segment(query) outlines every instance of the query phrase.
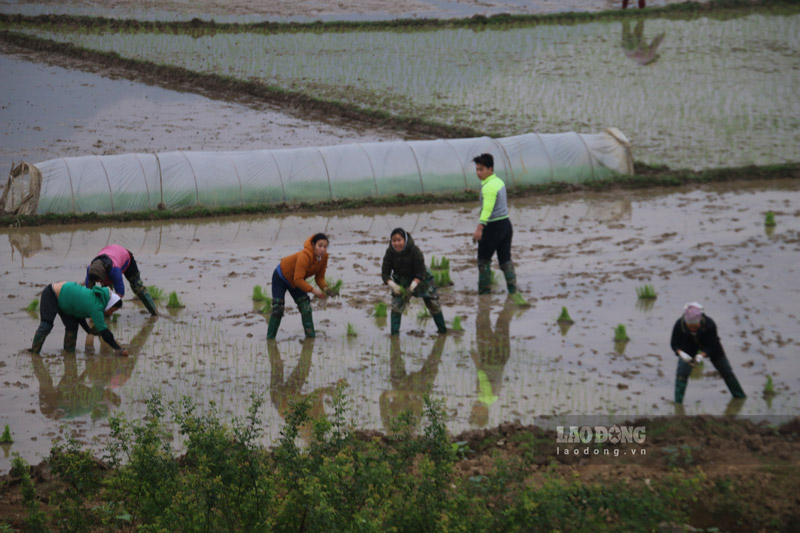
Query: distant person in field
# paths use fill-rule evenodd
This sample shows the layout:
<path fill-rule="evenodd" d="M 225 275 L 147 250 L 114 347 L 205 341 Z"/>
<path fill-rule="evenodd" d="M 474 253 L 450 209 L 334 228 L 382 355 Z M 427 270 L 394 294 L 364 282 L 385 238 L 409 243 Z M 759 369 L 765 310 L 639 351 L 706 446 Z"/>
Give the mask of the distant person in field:
<path fill-rule="evenodd" d="M 682 404 L 689 377 L 694 366 L 703 362 L 705 358 L 710 359 L 712 363 L 724 380 L 734 398 L 745 398 L 746 396 L 733 371 L 722 347 L 715 322 L 703 312 L 703 306 L 696 302 L 685 305 L 683 315 L 675 322 L 671 338 L 671 348 L 679 358 L 676 376 L 674 398 L 676 404 Z"/>
<path fill-rule="evenodd" d="M 494 160 L 492 154 L 484 153 L 472 159 L 476 166 L 476 173 L 481 182 L 481 189 L 480 193 L 481 207 L 478 224 L 473 236 L 473 241 L 478 243 L 478 294 L 487 294 L 491 292 L 491 260 L 496 251 L 500 269 L 504 274 L 509 295 L 517 292 L 517 285 L 514 265 L 511 258 L 511 249 L 513 230 L 508 214 L 507 191 L 505 184 L 494 172 Z"/>
<path fill-rule="evenodd" d="M 663 32 L 659 34 L 648 44 L 644 36 L 644 20 L 639 20 L 632 32 L 630 28 L 630 21 L 624 20 L 622 23 L 622 41 L 621 45 L 626 56 L 630 59 L 644 66 L 653 63 L 660 57 L 657 51 L 665 36 Z"/>
<path fill-rule="evenodd" d="M 60 316 L 65 326 L 65 333 L 63 347 L 66 352 L 74 352 L 77 340 L 77 332 L 79 324 L 88 334 L 99 335 L 118 355 L 127 356 L 128 352 L 119 345 L 104 321 L 122 306 L 122 299 L 106 287 L 98 287 L 88 288 L 78 283 L 61 281 L 49 285 L 42 291 L 40 301 L 40 324 L 35 334 L 30 351 L 39 354 L 47 337 L 54 327 L 55 316 Z M 88 326 L 86 318 L 91 318 L 94 327 Z"/>
<path fill-rule="evenodd" d="M 640 9 L 646 7 L 646 0 L 638 0 L 638 6 Z M 629 0 L 622 0 L 622 9 L 626 9 L 627 8 L 629 4 Z"/>
<path fill-rule="evenodd" d="M 272 309 L 268 325 L 267 339 L 275 339 L 284 313 L 285 301 L 285 295 L 288 291 L 298 306 L 301 316 L 301 321 L 307 338 L 315 338 L 315 330 L 313 321 L 311 303 L 308 293 L 312 293 L 318 298 L 324 298 L 333 294 L 327 286 L 325 277 L 328 260 L 328 249 L 329 239 L 324 233 L 317 233 L 306 240 L 301 251 L 283 258 L 273 272 L 272 281 Z M 312 286 L 305 280 L 314 275 L 317 287 Z"/>
<path fill-rule="evenodd" d="M 384 284 L 388 285 L 392 290 L 391 329 L 391 335 L 399 335 L 402 315 L 412 296 L 421 297 L 432 316 L 439 333 L 447 332 L 436 285 L 432 273 L 427 269 L 423 253 L 416 245 L 411 235 L 400 228 L 396 228 L 391 232 L 389 245 L 386 250 L 383 258 L 381 275 Z"/>
<path fill-rule="evenodd" d="M 86 282 L 86 287 L 91 288 L 98 283 L 104 286 L 113 286 L 116 293 L 122 298 L 125 293 L 125 286 L 123 280 L 123 275 L 127 278 L 133 291 L 153 316 L 157 316 L 158 314 L 155 302 L 141 279 L 140 272 L 132 253 L 122 246 L 113 244 L 104 247 L 92 261 L 87 269 Z"/>

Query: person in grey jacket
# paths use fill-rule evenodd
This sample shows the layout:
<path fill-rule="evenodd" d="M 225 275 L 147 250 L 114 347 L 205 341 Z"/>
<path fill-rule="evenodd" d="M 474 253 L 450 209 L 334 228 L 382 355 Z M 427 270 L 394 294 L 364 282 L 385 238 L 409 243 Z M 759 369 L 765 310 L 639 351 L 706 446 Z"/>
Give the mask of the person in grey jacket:
<path fill-rule="evenodd" d="M 415 244 L 412 237 L 401 228 L 396 228 L 391 232 L 390 243 L 386 250 L 382 264 L 382 281 L 392 289 L 391 334 L 395 335 L 399 334 L 402 315 L 412 296 L 422 297 L 425 304 L 432 316 L 439 333 L 446 333 L 447 329 L 439 300 L 437 288 L 432 274 L 426 267 L 423 253 Z"/>

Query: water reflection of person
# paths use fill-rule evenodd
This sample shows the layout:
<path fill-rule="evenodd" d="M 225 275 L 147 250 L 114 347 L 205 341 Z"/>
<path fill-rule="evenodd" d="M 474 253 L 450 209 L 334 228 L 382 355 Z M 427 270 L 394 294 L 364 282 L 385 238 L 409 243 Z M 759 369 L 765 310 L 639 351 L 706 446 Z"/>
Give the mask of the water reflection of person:
<path fill-rule="evenodd" d="M 488 297 L 479 298 L 478 313 L 476 319 L 476 342 L 477 348 L 472 354 L 477 370 L 477 398 L 473 405 L 469 421 L 472 426 L 485 426 L 489 418 L 489 410 L 498 398 L 502 384 L 504 373 L 504 368 L 510 356 L 510 324 L 515 308 L 512 300 L 507 300 L 497 317 L 494 330 L 491 325 L 491 301 Z"/>
<path fill-rule="evenodd" d="M 391 431 L 393 422 L 403 411 L 410 411 L 413 417 L 414 428 L 420 421 L 424 406 L 424 398 L 431 393 L 438 370 L 447 337 L 443 336 L 437 336 L 430 353 L 420 369 L 411 373 L 407 372 L 400 345 L 400 339 L 394 335 L 390 339 L 390 382 L 393 389 L 382 392 L 379 402 L 382 422 L 386 431 Z"/>
<path fill-rule="evenodd" d="M 64 374 L 55 386 L 50 372 L 42 357 L 37 354 L 31 354 L 33 370 L 39 384 L 39 401 L 42 414 L 52 419 L 75 418 L 90 413 L 93 420 L 107 416 L 111 409 L 120 405 L 121 399 L 117 392 L 130 378 L 138 359 L 136 355 L 153 330 L 154 319 L 150 319 L 144 325 L 142 329 L 132 340 L 130 346 L 131 357 L 115 357 L 112 350 L 104 344 L 100 345 L 107 354 L 87 357 L 85 369 L 79 375 L 76 355 L 74 351 L 63 351 Z"/>
<path fill-rule="evenodd" d="M 644 36 L 644 20 L 637 21 L 634 30 L 631 32 L 629 20 L 622 20 L 622 45 L 625 56 L 643 66 L 654 62 L 660 57 L 657 50 L 665 36 L 664 32 L 659 34 L 648 44 Z"/>
<path fill-rule="evenodd" d="M 312 419 L 317 419 L 325 414 L 323 398 L 326 393 L 332 397 L 335 393 L 335 387 L 321 387 L 307 394 L 301 392 L 310 372 L 315 338 L 309 336 L 303 340 L 300 356 L 297 364 L 288 377 L 284 380 L 284 366 L 277 341 L 271 339 L 267 341 L 268 353 L 271 371 L 270 376 L 270 398 L 273 405 L 283 419 L 289 412 L 293 403 L 306 398 L 312 400 L 309 415 Z M 300 428 L 301 436 L 309 443 L 311 434 L 311 425 L 307 424 Z"/>

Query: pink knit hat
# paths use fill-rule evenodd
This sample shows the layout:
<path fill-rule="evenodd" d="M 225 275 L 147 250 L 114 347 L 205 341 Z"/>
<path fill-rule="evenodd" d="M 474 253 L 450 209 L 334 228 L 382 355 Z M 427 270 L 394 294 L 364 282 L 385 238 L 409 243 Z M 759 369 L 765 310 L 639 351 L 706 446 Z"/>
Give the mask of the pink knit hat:
<path fill-rule="evenodd" d="M 702 318 L 703 310 L 703 306 L 696 302 L 692 302 L 684 305 L 684 320 L 687 325 L 695 325 L 700 323 Z"/>

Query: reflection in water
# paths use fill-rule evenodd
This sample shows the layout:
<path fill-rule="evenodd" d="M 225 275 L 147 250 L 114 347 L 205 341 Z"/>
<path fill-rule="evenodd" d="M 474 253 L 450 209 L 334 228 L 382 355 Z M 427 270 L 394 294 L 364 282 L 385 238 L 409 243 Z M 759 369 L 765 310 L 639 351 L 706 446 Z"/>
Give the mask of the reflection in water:
<path fill-rule="evenodd" d="M 622 20 L 622 46 L 625 56 L 641 65 L 647 65 L 655 62 L 660 56 L 656 52 L 665 36 L 664 32 L 659 34 L 648 44 L 644 36 L 644 20 L 637 21 L 635 28 L 631 32 L 629 20 Z"/>
<path fill-rule="evenodd" d="M 270 400 L 280 415 L 285 419 L 293 404 L 306 398 L 310 400 L 310 406 L 309 415 L 313 421 L 325 415 L 323 397 L 326 393 L 333 398 L 335 391 L 335 387 L 321 387 L 308 394 L 300 393 L 310 373 L 315 338 L 305 338 L 302 342 L 302 346 L 299 361 L 289 376 L 284 380 L 284 366 L 277 341 L 271 339 L 267 341 L 268 353 L 271 371 L 270 376 Z M 300 427 L 300 434 L 307 444 L 311 441 L 312 424 L 308 423 Z"/>
<path fill-rule="evenodd" d="M 380 398 L 380 411 L 384 429 L 391 433 L 393 421 L 404 411 L 408 411 L 412 414 L 414 428 L 420 422 L 424 405 L 424 398 L 432 392 L 442 354 L 446 343 L 447 335 L 438 335 L 431 351 L 420 369 L 411 373 L 407 372 L 400 345 L 400 340 L 398 336 L 391 336 L 390 355 L 390 381 L 393 389 L 382 392 Z"/>
<path fill-rule="evenodd" d="M 15 232 L 10 232 L 8 236 L 12 251 L 12 261 L 14 258 L 14 250 L 19 251 L 21 258 L 21 265 L 24 269 L 24 259 L 33 255 L 42 249 L 41 233 L 38 231 L 19 231 Z"/>
<path fill-rule="evenodd" d="M 477 399 L 473 404 L 469 421 L 471 425 L 484 427 L 488 422 L 490 408 L 498 398 L 502 384 L 505 366 L 510 356 L 510 323 L 515 310 L 515 305 L 512 300 L 508 299 L 497 317 L 494 330 L 491 325 L 491 298 L 479 297 L 478 313 L 476 319 L 476 339 L 477 349 L 472 354 L 477 370 Z"/>
<path fill-rule="evenodd" d="M 117 392 L 129 379 L 138 359 L 134 357 L 145 343 L 154 328 L 155 320 L 151 318 L 145 322 L 141 330 L 131 341 L 129 350 L 131 357 L 118 357 L 113 355 L 113 350 L 102 342 L 100 355 L 89 355 L 92 351 L 88 351 L 83 372 L 78 373 L 76 352 L 63 352 L 64 372 L 58 384 L 54 383 L 48 367 L 41 356 L 35 354 L 31 355 L 33 370 L 39 384 L 39 400 L 41 413 L 51 419 L 70 419 L 90 414 L 93 420 L 106 417 L 112 408 L 120 406 L 121 400 Z"/>

